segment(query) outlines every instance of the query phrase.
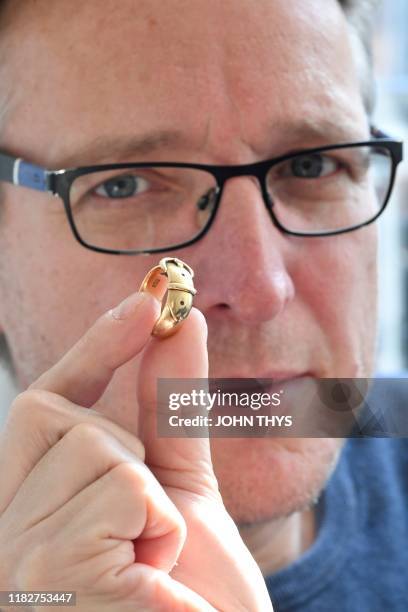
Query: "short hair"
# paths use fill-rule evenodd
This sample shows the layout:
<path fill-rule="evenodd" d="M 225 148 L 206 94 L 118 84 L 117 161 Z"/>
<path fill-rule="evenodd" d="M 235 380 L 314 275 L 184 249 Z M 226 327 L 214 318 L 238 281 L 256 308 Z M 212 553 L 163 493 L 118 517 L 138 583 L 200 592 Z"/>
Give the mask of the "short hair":
<path fill-rule="evenodd" d="M 344 12 L 349 25 L 352 36 L 352 43 L 356 50 L 355 55 L 364 105 L 368 115 L 371 116 L 373 112 L 375 104 L 375 91 L 373 69 L 372 34 L 374 20 L 378 9 L 383 0 L 338 0 Z"/>

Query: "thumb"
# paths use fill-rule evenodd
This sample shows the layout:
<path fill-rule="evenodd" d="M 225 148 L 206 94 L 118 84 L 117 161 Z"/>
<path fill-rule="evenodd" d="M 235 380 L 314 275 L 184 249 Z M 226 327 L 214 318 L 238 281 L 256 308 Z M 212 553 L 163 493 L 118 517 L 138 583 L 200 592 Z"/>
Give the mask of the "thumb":
<path fill-rule="evenodd" d="M 145 349 L 140 365 L 138 385 L 138 397 L 140 409 L 139 434 L 144 444 L 146 453 L 146 462 L 163 486 L 172 486 L 201 494 L 213 493 L 219 491 L 212 466 L 209 439 L 207 430 L 200 428 L 202 437 L 188 437 L 181 426 L 176 429 L 174 437 L 161 437 L 157 430 L 158 412 L 164 408 L 158 405 L 157 382 L 159 378 L 176 379 L 208 378 L 207 327 L 203 314 L 194 307 L 178 332 L 165 340 L 153 339 Z"/>

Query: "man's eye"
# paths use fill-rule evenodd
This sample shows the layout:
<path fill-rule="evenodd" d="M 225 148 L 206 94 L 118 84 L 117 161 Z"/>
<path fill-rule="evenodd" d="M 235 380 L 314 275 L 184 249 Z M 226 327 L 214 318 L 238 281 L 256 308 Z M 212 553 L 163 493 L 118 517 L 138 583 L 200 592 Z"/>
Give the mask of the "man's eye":
<path fill-rule="evenodd" d="M 128 175 L 115 177 L 104 182 L 95 189 L 95 193 L 100 196 L 108 198 L 116 198 L 116 199 L 133 197 L 144 192 L 149 188 L 149 184 L 147 180 L 139 177 Z"/>
<path fill-rule="evenodd" d="M 287 168 L 287 175 L 293 176 L 300 178 L 312 179 L 325 177 L 335 173 L 339 168 L 339 163 L 334 159 L 324 155 L 318 154 L 306 154 L 294 158 L 290 163 L 290 170 Z"/>

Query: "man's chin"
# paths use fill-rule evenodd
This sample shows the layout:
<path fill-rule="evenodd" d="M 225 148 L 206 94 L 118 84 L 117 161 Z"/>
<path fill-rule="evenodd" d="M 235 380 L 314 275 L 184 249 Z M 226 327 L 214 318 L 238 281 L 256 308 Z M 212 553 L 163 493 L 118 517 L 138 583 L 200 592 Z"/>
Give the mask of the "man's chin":
<path fill-rule="evenodd" d="M 305 509 L 314 504 L 336 465 L 344 440 L 334 438 L 267 438 L 211 438 L 213 465 L 226 508 L 237 524 L 247 524 L 267 521 L 284 517 Z"/>

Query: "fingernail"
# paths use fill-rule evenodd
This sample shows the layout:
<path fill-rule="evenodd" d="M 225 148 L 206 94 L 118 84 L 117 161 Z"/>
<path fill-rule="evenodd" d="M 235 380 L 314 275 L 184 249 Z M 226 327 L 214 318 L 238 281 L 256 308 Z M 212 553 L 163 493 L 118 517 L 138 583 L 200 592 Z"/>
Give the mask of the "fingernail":
<path fill-rule="evenodd" d="M 111 316 L 116 320 L 124 320 L 129 318 L 133 316 L 142 304 L 151 299 L 150 295 L 145 292 L 138 292 L 129 296 L 124 300 L 116 307 L 110 311 Z"/>

